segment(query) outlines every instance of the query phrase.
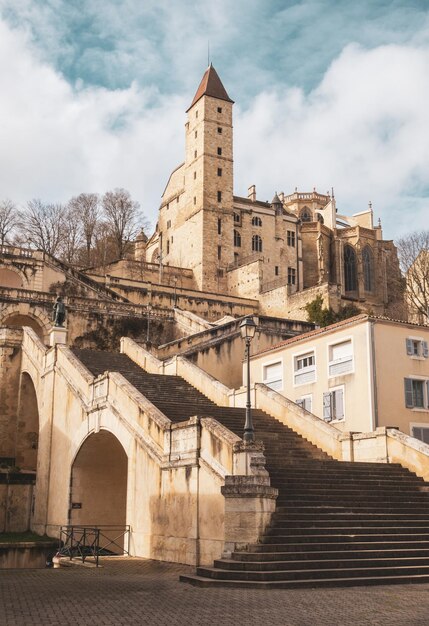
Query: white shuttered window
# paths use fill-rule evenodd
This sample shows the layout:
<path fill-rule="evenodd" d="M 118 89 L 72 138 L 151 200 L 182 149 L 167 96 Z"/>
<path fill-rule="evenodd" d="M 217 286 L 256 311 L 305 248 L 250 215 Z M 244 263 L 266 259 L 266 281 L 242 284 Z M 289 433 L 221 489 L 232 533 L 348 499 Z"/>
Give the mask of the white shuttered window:
<path fill-rule="evenodd" d="M 353 371 L 354 364 L 353 363 L 353 349 L 351 339 L 337 344 L 331 345 L 329 348 L 329 376 L 338 376 Z"/>
<path fill-rule="evenodd" d="M 282 390 L 283 386 L 283 373 L 282 360 L 274 363 L 270 363 L 266 365 L 263 365 L 263 382 L 272 389 L 277 391 Z"/>

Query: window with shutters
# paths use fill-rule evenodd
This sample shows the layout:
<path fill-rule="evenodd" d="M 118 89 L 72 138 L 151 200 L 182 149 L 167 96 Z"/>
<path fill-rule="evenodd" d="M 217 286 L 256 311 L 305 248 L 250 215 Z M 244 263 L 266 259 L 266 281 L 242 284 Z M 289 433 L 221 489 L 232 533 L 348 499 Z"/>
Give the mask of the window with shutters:
<path fill-rule="evenodd" d="M 406 351 L 409 356 L 417 358 L 429 358 L 429 351 L 428 342 L 423 340 L 419 338 L 411 338 L 406 338 Z"/>
<path fill-rule="evenodd" d="M 296 400 L 296 404 L 301 407 L 310 412 L 312 412 L 312 395 L 310 394 L 311 395 L 306 395 L 301 397 Z"/>
<path fill-rule="evenodd" d="M 294 356 L 294 386 L 316 382 L 316 364 L 314 351 L 310 351 L 303 354 Z"/>
<path fill-rule="evenodd" d="M 337 387 L 323 394 L 323 419 L 328 422 L 344 420 L 345 419 L 344 387 Z"/>
<path fill-rule="evenodd" d="M 405 404 L 406 408 L 417 409 L 429 409 L 429 379 L 405 378 L 404 382 Z"/>
<path fill-rule="evenodd" d="M 283 364 L 281 359 L 279 361 L 267 363 L 263 365 L 263 382 L 272 389 L 277 391 L 282 390 L 283 386 Z"/>
<path fill-rule="evenodd" d="M 328 365 L 329 369 L 329 376 L 332 377 L 341 375 L 353 372 L 354 370 L 353 348 L 351 339 L 336 344 L 330 345 L 328 349 L 329 351 L 329 361 Z"/>
<path fill-rule="evenodd" d="M 427 444 L 429 444 L 429 424 L 419 424 L 417 425 L 412 425 L 411 428 L 411 436 Z"/>

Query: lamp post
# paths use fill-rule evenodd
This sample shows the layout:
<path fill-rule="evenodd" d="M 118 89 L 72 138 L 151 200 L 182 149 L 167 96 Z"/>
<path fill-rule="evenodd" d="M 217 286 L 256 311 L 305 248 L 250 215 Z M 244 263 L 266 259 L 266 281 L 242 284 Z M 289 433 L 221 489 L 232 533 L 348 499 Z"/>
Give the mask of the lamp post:
<path fill-rule="evenodd" d="M 253 318 L 245 318 L 240 325 L 240 330 L 242 338 L 245 340 L 247 367 L 247 388 L 246 411 L 245 427 L 244 428 L 243 441 L 248 442 L 254 442 L 254 430 L 251 411 L 250 388 L 250 345 L 256 330 L 256 325 Z"/>
<path fill-rule="evenodd" d="M 147 326 L 146 343 L 149 343 L 150 333 L 150 314 L 152 307 L 150 303 L 147 306 Z"/>

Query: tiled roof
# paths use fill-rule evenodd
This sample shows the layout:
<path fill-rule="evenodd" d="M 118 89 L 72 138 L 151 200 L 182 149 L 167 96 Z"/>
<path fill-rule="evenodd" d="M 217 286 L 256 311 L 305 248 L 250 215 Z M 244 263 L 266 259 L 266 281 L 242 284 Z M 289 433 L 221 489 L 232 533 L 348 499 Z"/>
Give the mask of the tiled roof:
<path fill-rule="evenodd" d="M 250 357 L 253 358 L 261 354 L 275 350 L 279 348 L 311 338 L 320 335 L 327 333 L 346 326 L 366 320 L 378 322 L 378 321 L 396 324 L 421 327 L 429 330 L 429 326 L 423 326 L 416 323 L 403 321 L 381 316 L 370 315 L 363 313 L 340 321 L 325 327 L 316 329 L 302 334 L 297 335 L 265 349 L 255 353 Z"/>
<path fill-rule="evenodd" d="M 256 356 L 279 348 L 285 346 L 319 335 L 323 334 L 350 324 L 370 318 L 367 314 L 359 314 L 359 315 L 340 321 L 325 327 L 316 329 L 293 337 L 256 353 L 252 355 L 252 358 Z"/>
<path fill-rule="evenodd" d="M 198 88 L 191 105 L 188 110 L 193 107 L 200 98 L 205 95 L 233 103 L 233 100 L 230 99 L 214 67 L 210 64 L 205 73 Z"/>

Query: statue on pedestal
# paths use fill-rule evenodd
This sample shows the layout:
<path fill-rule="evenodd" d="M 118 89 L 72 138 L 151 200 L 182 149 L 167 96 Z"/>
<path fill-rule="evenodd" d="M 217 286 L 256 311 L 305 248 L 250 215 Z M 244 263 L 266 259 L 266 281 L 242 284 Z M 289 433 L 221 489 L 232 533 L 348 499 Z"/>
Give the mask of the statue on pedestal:
<path fill-rule="evenodd" d="M 66 308 L 61 296 L 58 296 L 55 303 L 53 307 L 52 318 L 55 327 L 64 327 L 64 323 L 66 316 Z"/>

